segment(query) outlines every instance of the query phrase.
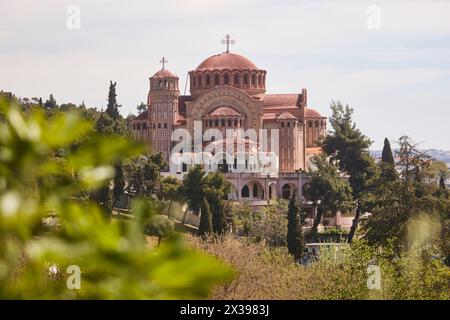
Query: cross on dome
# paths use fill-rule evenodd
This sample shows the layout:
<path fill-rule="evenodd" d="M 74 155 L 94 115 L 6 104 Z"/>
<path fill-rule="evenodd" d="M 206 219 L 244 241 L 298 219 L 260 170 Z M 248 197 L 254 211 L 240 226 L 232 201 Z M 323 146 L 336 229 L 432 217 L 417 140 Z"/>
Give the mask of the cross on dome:
<path fill-rule="evenodd" d="M 160 60 L 160 63 L 162 63 L 162 70 L 166 69 L 165 68 L 165 64 L 168 63 L 168 62 L 165 57 L 161 57 L 163 58 Z"/>
<path fill-rule="evenodd" d="M 229 52 L 230 45 L 234 45 L 235 44 L 235 40 L 230 38 L 232 37 L 228 34 L 224 37 L 226 38 L 222 40 L 222 44 L 226 44 L 226 53 L 230 53 Z"/>

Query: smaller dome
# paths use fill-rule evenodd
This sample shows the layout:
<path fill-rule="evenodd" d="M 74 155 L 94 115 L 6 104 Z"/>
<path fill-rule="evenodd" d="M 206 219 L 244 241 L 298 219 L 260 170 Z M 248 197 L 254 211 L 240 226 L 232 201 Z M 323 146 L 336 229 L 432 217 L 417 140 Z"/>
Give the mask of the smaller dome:
<path fill-rule="evenodd" d="M 234 109 L 230 107 L 219 107 L 215 109 L 210 113 L 206 116 L 241 116 L 241 114 L 237 111 Z"/>
<path fill-rule="evenodd" d="M 309 118 L 322 117 L 322 116 L 319 112 L 314 109 L 308 107 L 308 108 L 305 109 L 305 117 Z"/>
<path fill-rule="evenodd" d="M 156 72 L 152 78 L 160 78 L 173 77 L 177 77 L 177 76 L 173 74 L 173 73 L 166 69 L 161 69 L 160 71 Z"/>

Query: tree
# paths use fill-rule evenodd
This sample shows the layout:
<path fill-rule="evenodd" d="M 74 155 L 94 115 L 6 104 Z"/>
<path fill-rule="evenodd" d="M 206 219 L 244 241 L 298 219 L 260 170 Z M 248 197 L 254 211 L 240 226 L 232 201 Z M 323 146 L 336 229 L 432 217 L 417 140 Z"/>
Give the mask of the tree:
<path fill-rule="evenodd" d="M 160 162 L 159 157 L 152 156 L 148 157 L 140 155 L 140 157 L 127 161 L 124 167 L 126 180 L 128 183 L 126 190 L 131 194 L 138 196 L 151 196 L 157 194 L 161 177 L 161 169 L 160 165 L 164 165 L 164 162 Z"/>
<path fill-rule="evenodd" d="M 382 156 L 381 161 L 388 164 L 395 165 L 394 159 L 389 140 L 386 138 L 385 138 L 382 152 Z"/>
<path fill-rule="evenodd" d="M 212 222 L 212 218 L 211 214 L 210 207 L 206 199 L 203 199 L 201 209 L 200 220 L 198 232 L 198 235 L 203 237 L 207 235 L 212 234 L 213 230 Z"/>
<path fill-rule="evenodd" d="M 290 254 L 297 260 L 301 259 L 303 255 L 305 245 L 304 240 L 301 215 L 301 209 L 299 206 L 295 191 L 291 198 L 289 203 L 288 214 L 288 219 L 287 242 L 287 247 Z"/>
<path fill-rule="evenodd" d="M 115 173 L 113 181 L 113 207 L 118 207 L 121 196 L 124 194 L 125 184 L 125 180 L 123 164 L 121 163 L 116 163 L 114 166 L 114 171 Z"/>
<path fill-rule="evenodd" d="M 331 103 L 332 115 L 330 119 L 330 123 L 333 130 L 321 142 L 321 147 L 327 155 L 331 157 L 332 162 L 336 161 L 340 171 L 347 173 L 349 176 L 349 181 L 354 198 L 357 202 L 356 213 L 347 241 L 351 242 L 358 226 L 361 213 L 366 204 L 363 194 L 369 190 L 376 174 L 376 169 L 375 164 L 368 150 L 372 142 L 358 129 L 352 119 L 353 109 L 348 106 L 344 107 L 340 102 L 333 102 Z"/>
<path fill-rule="evenodd" d="M 139 114 L 147 110 L 147 105 L 145 103 L 141 102 L 136 108 L 137 108 L 138 114 Z"/>
<path fill-rule="evenodd" d="M 398 177 L 395 167 L 395 163 L 390 144 L 389 140 L 385 137 L 384 144 L 381 162 L 379 163 L 380 171 L 380 179 L 381 177 L 380 183 L 392 181 L 395 181 Z"/>
<path fill-rule="evenodd" d="M 372 246 L 386 246 L 388 241 L 392 241 L 396 252 L 404 251 L 410 242 L 408 232 L 414 222 L 426 216 L 427 223 L 437 220 L 442 232 L 434 231 L 435 235 L 441 233 L 440 239 L 435 239 L 434 244 L 440 246 L 443 252 L 450 252 L 450 247 L 446 235 L 450 233 L 450 228 L 448 212 L 450 212 L 450 203 L 440 190 L 439 185 L 439 180 L 442 173 L 448 170 L 446 164 L 440 162 L 433 159 L 424 152 L 417 149 L 417 144 L 404 134 L 399 140 L 400 147 L 397 153 L 399 173 L 399 179 L 392 181 L 379 183 L 371 193 L 373 200 L 372 214 L 364 228 L 364 236 Z"/>
<path fill-rule="evenodd" d="M 173 234 L 175 230 L 173 221 L 171 221 L 168 217 L 161 215 L 153 215 L 148 219 L 146 229 L 146 234 L 152 236 L 158 237 L 158 246 L 160 245 L 162 240 L 169 237 Z"/>
<path fill-rule="evenodd" d="M 316 240 L 318 226 L 322 218 L 324 211 L 331 211 L 335 216 L 338 210 L 348 209 L 352 203 L 352 190 L 347 180 L 341 177 L 336 166 L 328 162 L 324 156 L 317 156 L 313 160 L 317 170 L 312 173 L 311 181 L 305 185 L 304 190 L 305 197 L 310 200 L 315 202 L 318 206 L 317 214 L 315 218 L 310 232 L 312 239 Z"/>
<path fill-rule="evenodd" d="M 110 81 L 110 84 L 108 98 L 108 103 L 107 107 L 106 112 L 113 120 L 118 120 L 120 117 L 119 109 L 120 105 L 117 104 L 116 97 L 117 97 L 116 90 L 116 84 L 118 83 Z"/>
<path fill-rule="evenodd" d="M 201 166 L 197 165 L 192 167 L 189 171 L 185 176 L 182 184 L 183 192 L 185 198 L 189 209 L 195 214 L 198 215 L 200 212 L 201 205 L 205 196 L 205 171 Z"/>
<path fill-rule="evenodd" d="M 227 229 L 227 216 L 231 209 L 226 202 L 227 197 L 230 191 L 230 184 L 226 180 L 224 174 L 220 172 L 215 172 L 207 175 L 205 179 L 205 188 L 204 193 L 207 200 L 211 205 L 212 217 L 213 232 L 217 234 L 223 234 Z"/>
<path fill-rule="evenodd" d="M 52 94 L 50 94 L 49 99 L 47 99 L 44 105 L 45 109 L 49 110 L 53 110 L 57 108 L 58 107 L 57 103 Z"/>
<path fill-rule="evenodd" d="M 171 207 L 174 201 L 178 201 L 182 199 L 181 188 L 181 184 L 178 179 L 169 176 L 161 180 L 160 185 L 158 196 L 159 199 L 165 200 L 169 202 L 167 209 L 167 214 L 170 219 L 171 217 L 170 215 Z"/>
<path fill-rule="evenodd" d="M 399 158 L 398 165 L 400 169 L 400 176 L 401 180 L 408 184 L 409 182 L 414 180 L 418 182 L 422 181 L 425 177 L 423 173 L 425 173 L 427 168 L 435 161 L 427 153 L 419 150 L 418 148 L 418 144 L 413 142 L 411 138 L 406 135 L 404 135 L 399 138 L 398 145 L 399 143 L 399 149 L 396 153 L 397 157 Z"/>
<path fill-rule="evenodd" d="M 111 218 L 112 212 L 111 190 L 110 189 L 109 184 L 105 184 L 107 185 L 102 186 L 96 190 L 90 193 L 90 199 L 98 204 L 102 209 L 103 213 L 107 218 Z"/>

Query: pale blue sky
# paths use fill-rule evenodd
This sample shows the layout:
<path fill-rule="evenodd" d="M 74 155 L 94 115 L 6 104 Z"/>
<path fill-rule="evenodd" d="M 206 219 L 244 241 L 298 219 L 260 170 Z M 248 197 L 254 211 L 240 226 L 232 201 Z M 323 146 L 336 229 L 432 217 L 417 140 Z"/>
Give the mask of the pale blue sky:
<path fill-rule="evenodd" d="M 348 103 L 354 108 L 357 125 L 375 141 L 373 148 L 380 148 L 385 135 L 394 140 L 405 132 L 423 143 L 423 147 L 450 150 L 450 1 L 412 0 L 381 1 L 349 0 L 342 1 L 238 0 L 131 0 L 66 1 L 62 0 L 17 0 L 0 2 L 0 89 L 13 92 L 22 97 L 47 96 L 52 92 L 58 102 L 84 102 L 89 106 L 105 107 L 109 79 L 117 81 L 118 100 L 123 106 L 121 113 L 135 112 L 135 106 L 146 99 L 148 88 L 148 78 L 160 68 L 159 60 L 163 55 L 169 60 L 168 68 L 180 76 L 180 87 L 184 88 L 186 74 L 208 56 L 224 51 L 220 41 L 229 32 L 236 41 L 231 51 L 247 56 L 259 67 L 267 70 L 267 88 L 270 93 L 297 93 L 304 87 L 308 89 L 309 105 L 329 116 L 329 102 L 333 99 Z M 66 28 L 67 8 L 71 3 L 81 8 L 81 30 L 70 30 Z M 366 25 L 367 15 L 366 10 L 369 5 L 377 5 L 381 10 L 381 30 L 369 30 Z"/>

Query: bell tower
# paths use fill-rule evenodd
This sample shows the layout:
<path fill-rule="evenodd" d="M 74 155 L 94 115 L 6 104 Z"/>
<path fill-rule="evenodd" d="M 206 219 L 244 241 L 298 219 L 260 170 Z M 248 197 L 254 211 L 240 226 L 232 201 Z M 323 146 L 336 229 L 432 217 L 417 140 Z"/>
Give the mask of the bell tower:
<path fill-rule="evenodd" d="M 169 161 L 172 143 L 171 142 L 171 136 L 174 125 L 177 119 L 178 110 L 179 86 L 179 78 L 164 67 L 167 62 L 164 56 L 160 62 L 162 65 L 162 69 L 150 77 L 150 88 L 148 98 L 148 112 L 150 147 L 153 153 L 162 153 L 166 161 Z"/>

